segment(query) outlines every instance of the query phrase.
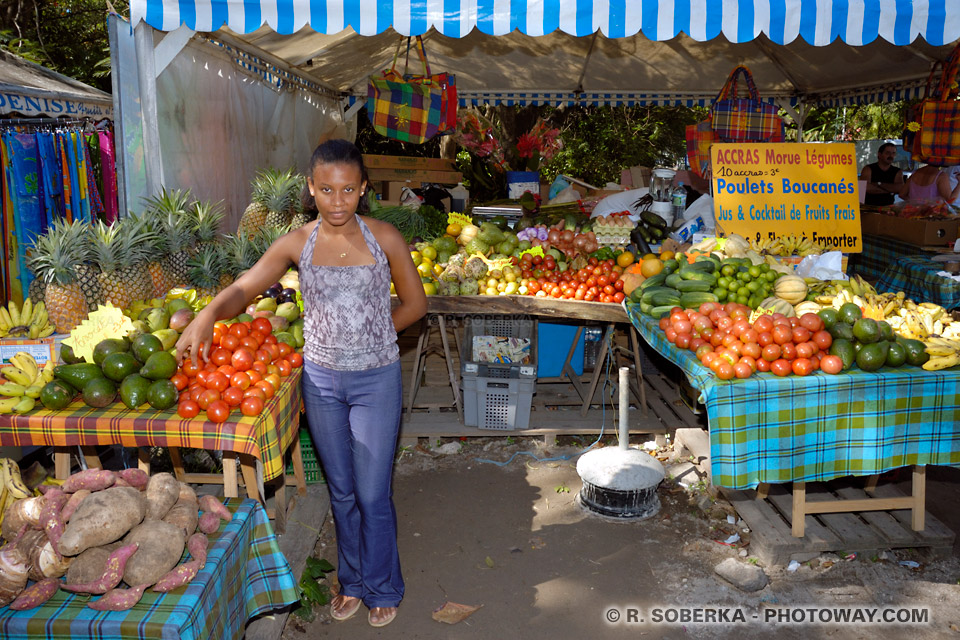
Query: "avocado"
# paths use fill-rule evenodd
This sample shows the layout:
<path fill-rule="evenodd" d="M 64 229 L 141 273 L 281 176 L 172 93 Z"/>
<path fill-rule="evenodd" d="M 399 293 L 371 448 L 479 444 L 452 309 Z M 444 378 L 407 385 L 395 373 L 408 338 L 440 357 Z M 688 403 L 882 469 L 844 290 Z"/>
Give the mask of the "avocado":
<path fill-rule="evenodd" d="M 830 332 L 834 340 L 839 339 L 843 339 L 851 341 L 855 339 L 852 330 L 852 325 L 844 321 L 837 321 L 834 325 Z"/>
<path fill-rule="evenodd" d="M 141 363 L 145 363 L 151 354 L 163 350 L 163 344 L 160 338 L 149 333 L 145 333 L 136 337 L 132 342 L 131 350 L 136 359 Z"/>
<path fill-rule="evenodd" d="M 862 312 L 859 306 L 853 303 L 849 302 L 842 305 L 838 313 L 838 319 L 852 325 L 859 319 L 862 317 Z"/>
<path fill-rule="evenodd" d="M 164 379 L 153 381 L 146 393 L 146 399 L 150 406 L 158 410 L 162 411 L 170 408 L 177 403 L 178 397 L 178 392 L 174 384 L 170 380 Z"/>
<path fill-rule="evenodd" d="M 84 358 L 77 356 L 74 352 L 72 347 L 64 343 L 61 343 L 60 354 L 60 361 L 66 364 L 76 364 L 85 362 Z"/>
<path fill-rule="evenodd" d="M 101 341 L 96 345 L 93 351 L 93 356 L 94 364 L 101 365 L 108 354 L 128 351 L 129 345 L 125 340 L 109 338 Z"/>
<path fill-rule="evenodd" d="M 43 386 L 40 392 L 39 399 L 45 408 L 54 411 L 61 410 L 71 403 L 76 394 L 76 390 L 64 381 L 55 379 Z"/>
<path fill-rule="evenodd" d="M 914 366 L 921 366 L 928 361 L 930 356 L 926 353 L 924 343 L 920 341 L 906 338 L 898 337 L 897 342 L 903 346 L 905 350 L 907 364 Z"/>
<path fill-rule="evenodd" d="M 175 356 L 165 351 L 158 351 L 151 354 L 138 373 L 144 377 L 153 380 L 169 379 L 176 373 L 177 367 L 177 362 Z"/>
<path fill-rule="evenodd" d="M 865 344 L 857 354 L 856 361 L 858 366 L 865 371 L 875 371 L 884 366 L 886 360 L 889 347 L 889 343 L 883 342 L 877 342 L 869 344 Z"/>
<path fill-rule="evenodd" d="M 830 331 L 837 322 L 839 318 L 839 314 L 837 310 L 831 307 L 827 307 L 819 311 L 817 315 L 820 317 L 824 324 L 826 330 Z"/>
<path fill-rule="evenodd" d="M 91 379 L 104 377 L 102 370 L 98 365 L 90 363 L 76 363 L 78 364 L 60 365 L 54 368 L 54 377 L 64 381 L 72 387 L 76 389 L 82 390 Z"/>
<path fill-rule="evenodd" d="M 830 355 L 835 355 L 840 357 L 843 362 L 843 370 L 849 370 L 856 361 L 856 350 L 850 340 L 845 338 L 838 338 L 833 341 L 829 351 Z"/>
<path fill-rule="evenodd" d="M 901 367 L 906 361 L 906 350 L 904 346 L 896 342 L 888 342 L 889 346 L 885 364 L 886 366 L 895 367 Z"/>
<path fill-rule="evenodd" d="M 890 342 L 896 340 L 896 334 L 891 326 L 885 320 L 876 321 L 880 329 L 880 339 Z"/>
<path fill-rule="evenodd" d="M 120 385 L 119 391 L 121 399 L 124 405 L 131 409 L 135 409 L 141 406 L 147 402 L 147 393 L 152 383 L 148 379 L 143 377 L 136 373 L 134 373 L 124 378 Z"/>
<path fill-rule="evenodd" d="M 103 408 L 113 403 L 116 397 L 117 392 L 117 388 L 114 382 L 104 377 L 92 379 L 83 387 L 83 400 L 88 406 L 96 408 Z"/>
<path fill-rule="evenodd" d="M 878 342 L 881 338 L 879 325 L 876 321 L 870 318 L 860 318 L 854 324 L 852 330 L 854 337 L 860 342 L 864 344 L 870 344 Z"/>
<path fill-rule="evenodd" d="M 141 365 L 134 356 L 134 355 L 128 352 L 119 352 L 109 354 L 103 361 L 101 366 L 104 376 L 118 383 L 122 381 L 129 375 L 138 371 Z"/>

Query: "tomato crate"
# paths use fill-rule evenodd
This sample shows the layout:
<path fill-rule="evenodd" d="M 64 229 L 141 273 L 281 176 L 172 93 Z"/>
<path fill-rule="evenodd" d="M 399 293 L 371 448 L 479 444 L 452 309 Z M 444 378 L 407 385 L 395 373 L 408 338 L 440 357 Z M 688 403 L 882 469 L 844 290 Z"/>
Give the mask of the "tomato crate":
<path fill-rule="evenodd" d="M 309 430 L 306 428 L 299 429 L 299 438 L 306 484 L 310 484 L 325 483 L 325 481 L 319 461 L 312 440 Z M 286 467 L 286 475 L 294 475 L 292 460 Z"/>

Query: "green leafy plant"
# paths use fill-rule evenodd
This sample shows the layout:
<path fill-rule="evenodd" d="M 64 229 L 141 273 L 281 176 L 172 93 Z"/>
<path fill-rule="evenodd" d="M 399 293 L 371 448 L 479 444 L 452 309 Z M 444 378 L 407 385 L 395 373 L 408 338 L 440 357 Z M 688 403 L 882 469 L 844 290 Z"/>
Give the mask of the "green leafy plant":
<path fill-rule="evenodd" d="M 311 621 L 315 616 L 314 605 L 324 606 L 331 601 L 331 594 L 329 585 L 325 583 L 326 574 L 335 569 L 327 560 L 308 557 L 306 561 L 306 565 L 298 585 L 298 589 L 300 596 L 299 606 L 292 612 L 305 621 Z"/>

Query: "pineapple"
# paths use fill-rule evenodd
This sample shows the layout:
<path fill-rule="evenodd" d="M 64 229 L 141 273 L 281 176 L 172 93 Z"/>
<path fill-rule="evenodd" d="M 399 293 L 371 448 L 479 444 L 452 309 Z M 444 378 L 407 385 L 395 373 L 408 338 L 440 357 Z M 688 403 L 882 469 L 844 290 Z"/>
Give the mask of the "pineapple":
<path fill-rule="evenodd" d="M 188 274 L 187 262 L 191 254 L 195 241 L 192 218 L 188 210 L 190 201 L 190 191 L 170 190 L 163 189 L 160 195 L 148 200 L 148 215 L 159 217 L 158 223 L 162 228 L 164 256 L 161 263 L 168 282 L 174 286 L 186 283 Z"/>
<path fill-rule="evenodd" d="M 104 298 L 99 281 L 100 270 L 98 265 L 89 263 L 77 264 L 74 268 L 77 282 L 84 296 L 90 311 L 94 311 L 98 306 L 104 302 Z M 89 237 L 85 240 L 89 243 Z"/>
<path fill-rule="evenodd" d="M 201 251 L 204 247 L 218 241 L 219 228 L 225 214 L 222 201 L 215 203 L 197 201 L 190 211 L 192 219 L 192 227 L 195 235 L 197 252 Z"/>
<path fill-rule="evenodd" d="M 273 182 L 264 202 L 269 210 L 265 219 L 265 227 L 286 227 L 290 225 L 294 204 L 300 200 L 300 177 L 294 174 L 290 169 L 278 175 Z"/>
<path fill-rule="evenodd" d="M 83 293 L 78 284 L 74 267 L 87 259 L 88 246 L 87 237 L 89 229 L 87 224 L 81 221 L 67 222 L 63 219 L 58 219 L 48 228 L 47 233 L 36 238 L 27 264 L 37 277 L 46 283 L 45 302 L 50 320 L 55 325 L 57 332 L 70 332 L 85 319 L 90 311 Z"/>
<path fill-rule="evenodd" d="M 254 236 L 253 240 L 257 247 L 260 256 L 279 238 L 290 231 L 290 226 L 275 227 L 271 226 L 265 226 Z"/>
<path fill-rule="evenodd" d="M 28 296 L 32 301 L 34 305 L 35 305 L 44 300 L 46 287 L 46 283 L 42 278 L 38 277 L 34 273 L 34 278 L 31 282 L 28 289 Z"/>
<path fill-rule="evenodd" d="M 191 257 L 187 262 L 188 270 L 188 281 L 191 287 L 196 289 L 198 297 L 209 296 L 215 296 L 224 287 L 222 277 L 224 275 L 230 276 L 224 272 L 224 262 L 220 247 L 216 245 L 207 245 Z"/>
<path fill-rule="evenodd" d="M 150 277 L 152 286 L 151 297 L 163 297 L 175 283 L 170 282 L 168 277 L 161 264 L 165 251 L 165 240 L 161 232 L 159 219 L 155 217 L 151 218 L 146 215 L 137 216 L 131 213 L 130 219 L 140 225 L 143 230 L 150 233 L 144 239 L 146 255 L 145 259 L 146 267 Z"/>
<path fill-rule="evenodd" d="M 92 255 L 102 270 L 98 277 L 105 301 L 120 309 L 129 308 L 134 301 L 152 297 L 153 285 L 145 262 L 149 256 L 148 246 L 153 232 L 146 230 L 136 219 L 126 219 L 107 225 L 101 221 L 94 227 L 92 235 Z"/>
<path fill-rule="evenodd" d="M 268 169 L 258 173 L 252 184 L 251 202 L 244 211 L 238 226 L 238 232 L 251 236 L 264 227 L 269 210 L 265 203 L 270 184 L 273 180 L 272 176 L 276 173 L 274 169 Z"/>
<path fill-rule="evenodd" d="M 252 267 L 263 254 L 256 240 L 242 233 L 226 237 L 222 244 L 224 261 L 224 272 L 232 278 L 237 278 Z"/>
<path fill-rule="evenodd" d="M 291 220 L 291 229 L 295 229 L 301 227 L 311 221 L 314 217 L 305 211 L 304 204 L 304 190 L 306 186 L 306 178 L 302 176 L 297 176 L 297 194 L 293 204 L 293 216 Z"/>

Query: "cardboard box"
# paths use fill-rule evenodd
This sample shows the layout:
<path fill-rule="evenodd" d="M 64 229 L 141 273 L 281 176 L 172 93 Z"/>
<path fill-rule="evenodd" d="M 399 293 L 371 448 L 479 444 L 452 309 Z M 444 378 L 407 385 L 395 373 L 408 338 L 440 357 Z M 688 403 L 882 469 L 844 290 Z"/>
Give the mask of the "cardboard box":
<path fill-rule="evenodd" d="M 55 334 L 45 338 L 32 340 L 28 339 L 13 339 L 7 338 L 0 340 L 0 363 L 9 364 L 9 358 L 21 351 L 26 351 L 32 355 L 39 365 L 44 365 L 50 358 L 56 363 L 58 359 L 61 342 L 71 334 Z"/>
<path fill-rule="evenodd" d="M 368 176 L 371 181 L 389 181 L 404 182 L 408 180 L 414 181 L 435 183 L 445 185 L 455 185 L 462 181 L 462 173 L 455 171 L 429 170 L 422 170 L 414 168 L 368 168 Z"/>
<path fill-rule="evenodd" d="M 880 225 L 883 218 L 890 217 L 874 212 L 869 212 L 861 210 L 860 212 L 861 224 L 861 234 L 879 235 Z"/>
<path fill-rule="evenodd" d="M 440 158 L 431 158 L 396 156 L 387 156 L 364 154 L 363 156 L 364 164 L 368 170 L 381 168 L 394 169 L 431 170 L 446 171 L 455 171 L 455 164 L 453 160 Z"/>
<path fill-rule="evenodd" d="M 861 224 L 862 232 L 893 238 L 919 247 L 930 246 L 944 246 L 951 245 L 957 238 L 960 221 L 956 220 L 936 220 L 903 218 L 879 214 L 863 214 Z M 876 230 L 871 232 L 872 226 L 876 224 Z"/>
<path fill-rule="evenodd" d="M 421 184 L 419 181 L 386 181 L 380 183 L 377 190 L 380 195 L 382 200 L 397 201 L 401 200 L 402 191 L 403 187 L 408 187 L 412 189 L 420 188 Z"/>

